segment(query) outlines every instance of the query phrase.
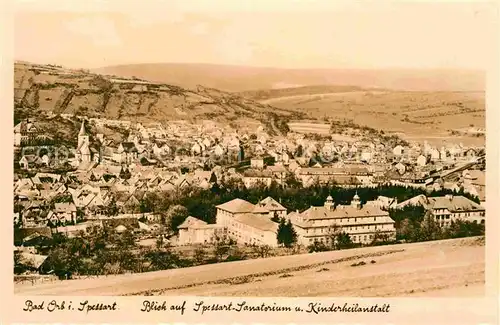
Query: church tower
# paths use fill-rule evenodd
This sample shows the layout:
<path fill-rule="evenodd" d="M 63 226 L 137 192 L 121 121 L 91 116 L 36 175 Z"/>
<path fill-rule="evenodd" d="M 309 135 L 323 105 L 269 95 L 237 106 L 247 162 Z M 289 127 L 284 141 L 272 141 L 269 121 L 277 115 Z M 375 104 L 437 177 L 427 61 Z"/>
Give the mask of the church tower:
<path fill-rule="evenodd" d="M 80 148 L 81 147 L 83 143 L 89 143 L 89 137 L 87 133 L 86 132 L 84 123 L 86 122 L 83 119 L 81 126 L 78 136 L 78 148 Z"/>
<path fill-rule="evenodd" d="M 80 163 L 81 162 L 90 162 L 91 160 L 91 154 L 90 149 L 89 136 L 86 131 L 85 128 L 84 121 L 82 121 L 81 127 L 80 131 L 78 135 L 78 142 L 77 151 Z"/>

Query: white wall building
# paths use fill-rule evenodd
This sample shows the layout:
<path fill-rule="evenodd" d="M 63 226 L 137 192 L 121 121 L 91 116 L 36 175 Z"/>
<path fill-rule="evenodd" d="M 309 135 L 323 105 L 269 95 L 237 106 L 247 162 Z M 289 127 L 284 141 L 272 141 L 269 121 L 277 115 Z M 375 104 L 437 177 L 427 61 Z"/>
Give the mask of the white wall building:
<path fill-rule="evenodd" d="M 272 198 L 267 198 L 255 205 L 242 199 L 235 199 L 220 205 L 216 206 L 217 210 L 216 221 L 217 225 L 224 226 L 227 230 L 227 235 L 239 243 L 261 245 L 268 245 L 272 247 L 278 246 L 277 239 L 277 230 L 279 224 L 270 219 L 276 214 L 283 215 L 283 207 Z M 274 205 L 278 210 L 269 208 Z"/>
<path fill-rule="evenodd" d="M 356 194 L 350 205 L 341 205 L 335 206 L 333 199 L 330 195 L 323 206 L 315 207 L 311 207 L 302 213 L 294 212 L 288 215 L 298 235 L 298 243 L 308 246 L 316 242 L 320 242 L 329 245 L 333 231 L 343 231 L 350 235 L 351 239 L 354 243 L 369 243 L 373 240 L 376 233 L 384 234 L 394 240 L 396 232 L 394 222 L 389 216 L 388 212 L 382 210 L 376 206 L 368 204 L 361 206 L 359 198 Z"/>

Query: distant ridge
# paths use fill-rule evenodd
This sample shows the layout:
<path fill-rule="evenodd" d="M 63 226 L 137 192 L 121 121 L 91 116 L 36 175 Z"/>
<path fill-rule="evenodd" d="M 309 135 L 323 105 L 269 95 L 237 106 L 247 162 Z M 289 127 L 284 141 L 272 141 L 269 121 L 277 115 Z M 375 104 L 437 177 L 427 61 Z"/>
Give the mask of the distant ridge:
<path fill-rule="evenodd" d="M 193 88 L 198 84 L 223 90 L 233 92 L 253 91 L 259 89 L 289 88 L 291 84 L 296 87 L 318 85 L 347 85 L 364 88 L 385 88 L 397 90 L 422 91 L 485 91 L 485 72 L 470 70 L 437 69 L 431 70 L 393 69 L 366 70 L 360 69 L 291 69 L 191 63 L 145 63 L 141 64 L 118 65 L 92 69 L 96 73 L 130 77 L 134 76 L 143 79 L 174 84 L 182 87 Z"/>

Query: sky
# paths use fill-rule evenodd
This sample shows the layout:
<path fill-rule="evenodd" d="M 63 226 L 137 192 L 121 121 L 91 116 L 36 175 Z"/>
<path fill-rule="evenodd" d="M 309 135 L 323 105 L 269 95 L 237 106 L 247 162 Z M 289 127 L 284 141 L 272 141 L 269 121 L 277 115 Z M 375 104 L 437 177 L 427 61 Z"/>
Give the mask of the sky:
<path fill-rule="evenodd" d="M 489 4 L 474 2 L 451 3 L 366 1 L 262 0 L 245 1 L 221 0 L 158 0 L 138 1 L 116 0 L 43 0 L 15 0 L 12 9 L 14 13 L 14 59 L 41 63 L 52 63 L 77 68 L 94 68 L 112 65 L 138 63 L 204 63 L 287 68 L 334 68 L 373 69 L 386 68 L 433 69 L 437 68 L 486 69 L 490 59 L 492 23 L 497 13 Z"/>

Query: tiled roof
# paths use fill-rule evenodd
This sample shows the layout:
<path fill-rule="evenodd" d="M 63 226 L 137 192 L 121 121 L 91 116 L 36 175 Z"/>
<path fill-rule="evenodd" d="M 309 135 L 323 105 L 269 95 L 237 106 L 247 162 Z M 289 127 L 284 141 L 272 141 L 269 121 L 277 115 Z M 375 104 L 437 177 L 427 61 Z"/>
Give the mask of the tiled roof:
<path fill-rule="evenodd" d="M 119 226 L 124 226 L 128 229 L 138 229 L 139 227 L 138 219 L 134 218 L 110 218 L 108 219 L 103 219 L 102 222 L 104 227 L 107 228 L 116 228 Z"/>
<path fill-rule="evenodd" d="M 33 266 L 38 269 L 45 261 L 48 257 L 48 256 L 36 254 L 26 253 L 28 252 L 23 252 L 19 254 L 21 258 L 20 263 L 25 263 Z"/>
<path fill-rule="evenodd" d="M 263 207 L 270 211 L 277 211 L 286 210 L 286 208 L 281 205 L 281 204 L 271 197 L 270 196 L 262 200 L 258 203 L 258 205 Z"/>
<path fill-rule="evenodd" d="M 179 229 L 192 228 L 197 228 L 202 227 L 207 225 L 207 223 L 205 221 L 195 218 L 191 216 L 188 216 L 183 223 L 179 226 L 178 227 Z"/>
<path fill-rule="evenodd" d="M 446 209 L 452 212 L 477 211 L 484 210 L 484 208 L 478 204 L 474 202 L 463 196 L 445 196 L 443 197 L 430 197 L 429 200 L 431 208 L 436 209 Z"/>
<path fill-rule="evenodd" d="M 58 212 L 76 212 L 76 207 L 73 203 L 69 202 L 65 203 L 55 203 L 55 211 Z"/>
<path fill-rule="evenodd" d="M 312 207 L 302 213 L 303 216 L 308 220 L 330 219 L 345 218 L 365 217 L 374 216 L 389 216 L 388 212 L 382 210 L 375 206 L 370 205 L 366 205 L 359 209 L 355 207 L 349 206 L 338 206 L 335 208 L 329 209 L 323 206 L 317 207 Z"/>
<path fill-rule="evenodd" d="M 241 223 L 260 230 L 276 232 L 278 228 L 278 223 L 273 222 L 269 218 L 250 213 L 246 213 L 240 215 L 235 218 L 235 220 Z"/>
<path fill-rule="evenodd" d="M 215 207 L 229 212 L 236 213 L 249 213 L 253 211 L 255 207 L 253 204 L 244 200 L 238 198 L 217 206 Z"/>

